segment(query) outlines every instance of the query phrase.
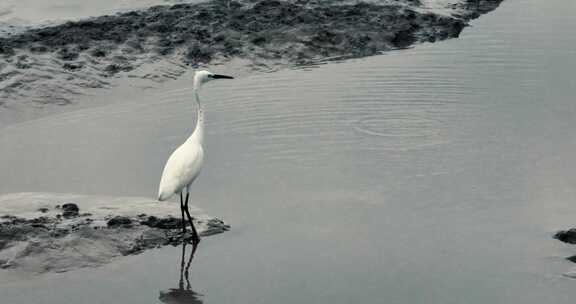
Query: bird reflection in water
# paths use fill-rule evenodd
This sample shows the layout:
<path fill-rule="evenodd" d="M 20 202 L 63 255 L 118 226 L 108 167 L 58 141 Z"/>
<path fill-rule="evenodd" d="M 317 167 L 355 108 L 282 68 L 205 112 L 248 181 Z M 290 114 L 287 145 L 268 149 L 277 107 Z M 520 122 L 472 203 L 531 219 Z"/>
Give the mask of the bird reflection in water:
<path fill-rule="evenodd" d="M 180 269 L 180 276 L 178 286 L 178 288 L 171 288 L 165 291 L 160 291 L 159 299 L 162 303 L 171 304 L 202 304 L 202 295 L 193 291 L 190 284 L 189 277 L 189 272 L 191 264 L 192 263 L 197 246 L 192 244 L 192 250 L 186 263 L 186 249 L 187 245 L 185 241 L 182 246 L 182 251 Z"/>

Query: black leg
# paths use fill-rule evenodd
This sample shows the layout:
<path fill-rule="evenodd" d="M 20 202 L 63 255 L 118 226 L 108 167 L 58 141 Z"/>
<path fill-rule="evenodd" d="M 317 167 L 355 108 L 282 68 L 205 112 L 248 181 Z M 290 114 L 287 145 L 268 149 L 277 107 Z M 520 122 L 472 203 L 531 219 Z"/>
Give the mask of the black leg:
<path fill-rule="evenodd" d="M 200 239 L 193 223 L 192 217 L 191 216 L 189 212 L 188 204 L 189 198 L 189 193 L 187 190 L 184 206 L 184 211 L 185 211 L 189 221 L 189 223 L 191 227 L 193 235 L 193 243 L 195 247 L 200 241 Z"/>
<path fill-rule="evenodd" d="M 179 288 L 180 290 L 184 290 L 184 276 L 185 258 L 185 254 L 186 242 L 183 242 L 182 247 L 181 263 L 180 268 L 180 273 Z"/>
<path fill-rule="evenodd" d="M 193 244 L 193 246 L 190 256 L 186 265 L 184 274 L 187 285 L 186 286 L 186 290 L 191 290 L 191 285 L 189 279 L 189 272 L 192 261 L 194 257 L 195 252 L 197 247 L 197 244 Z"/>
<path fill-rule="evenodd" d="M 184 203 L 182 193 L 184 191 L 180 192 L 180 204 L 182 224 L 182 228 L 183 238 L 186 232 L 186 227 L 185 229 L 186 224 L 184 214 Z"/>

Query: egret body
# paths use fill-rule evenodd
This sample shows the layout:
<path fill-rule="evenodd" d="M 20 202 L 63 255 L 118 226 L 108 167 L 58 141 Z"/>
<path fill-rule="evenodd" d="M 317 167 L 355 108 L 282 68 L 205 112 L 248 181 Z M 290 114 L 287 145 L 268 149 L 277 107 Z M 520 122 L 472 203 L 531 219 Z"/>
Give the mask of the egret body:
<path fill-rule="evenodd" d="M 194 77 L 193 90 L 194 98 L 197 104 L 197 120 L 195 128 L 193 132 L 185 142 L 181 145 L 171 154 L 166 163 L 163 171 L 159 187 L 158 200 L 163 201 L 168 199 L 176 194 L 180 194 L 180 204 L 182 220 L 182 232 L 186 232 L 186 225 L 185 214 L 192 229 L 192 239 L 195 245 L 200 240 L 189 212 L 188 205 L 190 189 L 191 185 L 198 176 L 202 168 L 204 156 L 203 144 L 204 130 L 204 114 L 199 96 L 199 92 L 203 85 L 208 82 L 215 79 L 233 79 L 233 77 L 215 74 L 208 71 L 197 71 Z"/>

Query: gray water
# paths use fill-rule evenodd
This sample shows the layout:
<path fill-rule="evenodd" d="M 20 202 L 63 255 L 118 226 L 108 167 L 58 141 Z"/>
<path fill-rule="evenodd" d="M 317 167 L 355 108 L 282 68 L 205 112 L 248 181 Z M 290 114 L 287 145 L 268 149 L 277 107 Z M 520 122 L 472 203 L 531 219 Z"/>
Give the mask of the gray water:
<path fill-rule="evenodd" d="M 551 239 L 553 231 L 576 224 L 576 135 L 576 106 L 574 102 L 576 59 L 576 1 L 506 0 L 499 9 L 479 19 L 457 39 L 365 59 L 242 77 L 234 81 L 213 83 L 203 94 L 208 115 L 205 170 L 194 186 L 192 203 L 230 222 L 233 231 L 203 240 L 191 270 L 192 287 L 208 303 L 574 303 L 576 281 L 562 275 L 572 270 L 573 264 L 563 258 L 576 253 L 576 248 Z M 27 191 L 77 192 L 88 194 L 154 196 L 165 157 L 190 133 L 195 119 L 188 77 L 165 85 L 161 90 L 108 91 L 85 99 L 120 99 L 124 101 L 4 127 L 0 132 L 0 193 Z M 180 248 L 165 248 L 122 260 L 103 267 L 29 279 L 3 278 L 0 290 L 2 303 L 158 303 L 159 292 L 177 286 Z"/>

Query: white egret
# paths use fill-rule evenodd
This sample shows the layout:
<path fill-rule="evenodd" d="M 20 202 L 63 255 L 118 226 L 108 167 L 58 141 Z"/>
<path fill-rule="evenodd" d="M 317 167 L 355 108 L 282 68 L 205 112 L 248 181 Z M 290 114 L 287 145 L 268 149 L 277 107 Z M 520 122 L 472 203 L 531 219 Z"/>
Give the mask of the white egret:
<path fill-rule="evenodd" d="M 185 213 L 192 230 L 192 242 L 197 245 L 200 240 L 189 212 L 188 204 L 190 189 L 191 185 L 198 176 L 202 168 L 204 153 L 203 146 L 204 124 L 204 116 L 201 102 L 199 96 L 199 91 L 204 84 L 215 79 L 234 79 L 230 76 L 220 75 L 207 71 L 197 71 L 194 77 L 193 88 L 193 92 L 197 105 L 197 120 L 195 129 L 188 139 L 171 154 L 164 168 L 159 187 L 158 200 L 163 201 L 168 199 L 176 194 L 180 194 L 180 204 L 182 220 L 182 230 L 185 235 L 186 231 L 186 222 L 184 216 Z M 185 200 L 183 197 L 185 190 L 186 191 Z"/>

